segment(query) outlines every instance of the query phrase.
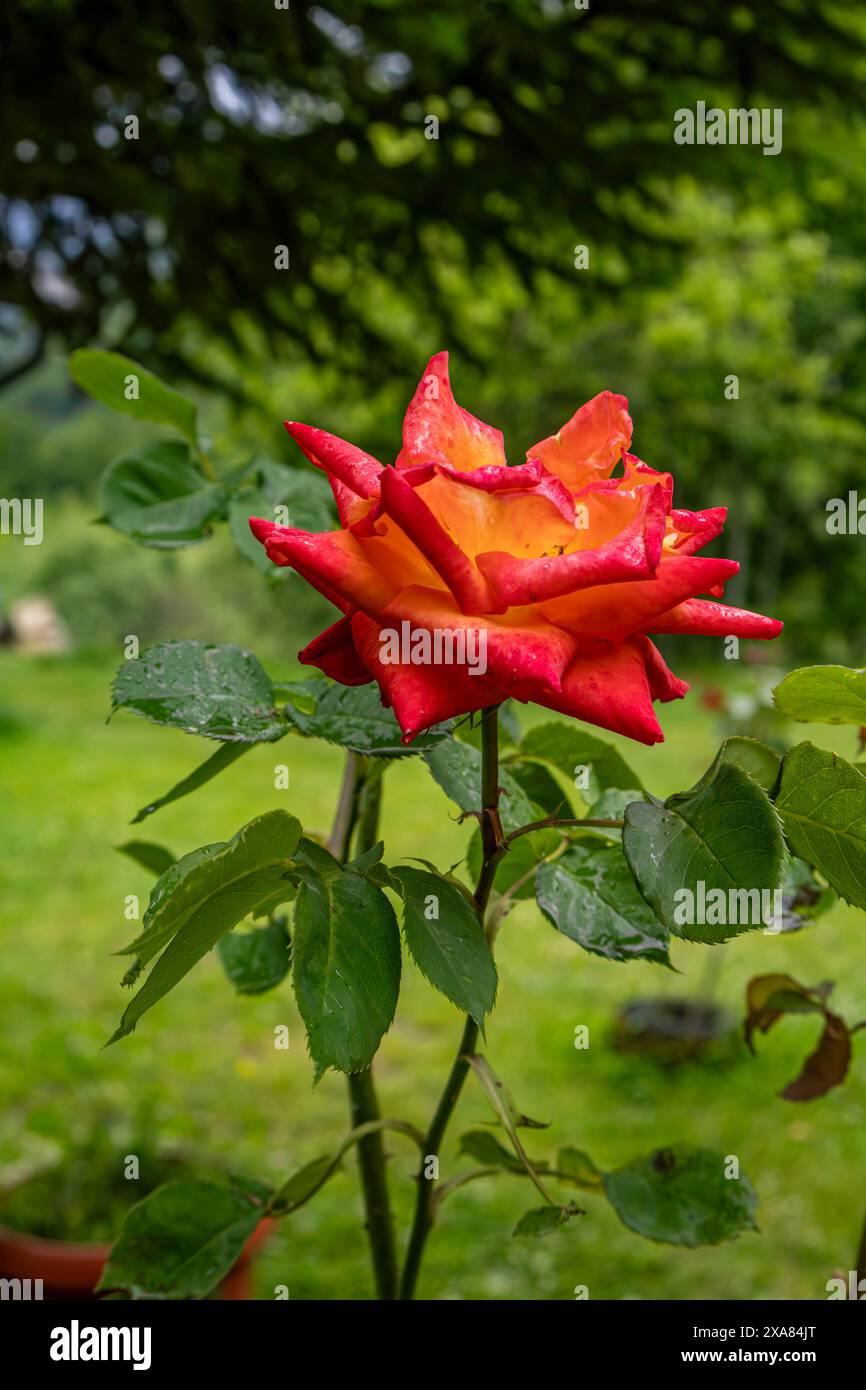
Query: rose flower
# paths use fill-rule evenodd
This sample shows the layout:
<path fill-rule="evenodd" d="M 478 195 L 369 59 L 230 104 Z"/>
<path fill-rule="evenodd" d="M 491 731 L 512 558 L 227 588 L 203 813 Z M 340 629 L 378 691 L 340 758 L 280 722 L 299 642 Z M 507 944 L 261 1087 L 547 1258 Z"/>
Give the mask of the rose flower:
<path fill-rule="evenodd" d="M 377 681 L 385 704 L 393 707 L 407 743 L 433 723 L 512 698 L 541 705 L 649 744 L 664 739 L 652 703 L 682 697 L 689 687 L 669 670 L 649 634 L 688 634 L 772 638 L 781 630 L 781 622 L 720 603 L 726 581 L 739 569 L 735 562 L 696 554 L 723 530 L 726 508 L 694 512 L 672 507 L 672 475 L 655 471 L 628 451 L 633 430 L 625 398 L 605 390 L 580 408 L 560 430 L 529 449 L 525 464 L 507 465 L 501 433 L 457 405 L 450 386 L 446 352 L 432 358 L 404 418 L 403 446 L 393 466 L 385 466 L 359 448 L 312 426 L 286 421 L 286 428 L 311 462 L 328 474 L 343 529 L 315 534 L 252 517 L 250 526 L 275 564 L 292 567 L 343 614 L 298 656 L 345 685 Z"/>

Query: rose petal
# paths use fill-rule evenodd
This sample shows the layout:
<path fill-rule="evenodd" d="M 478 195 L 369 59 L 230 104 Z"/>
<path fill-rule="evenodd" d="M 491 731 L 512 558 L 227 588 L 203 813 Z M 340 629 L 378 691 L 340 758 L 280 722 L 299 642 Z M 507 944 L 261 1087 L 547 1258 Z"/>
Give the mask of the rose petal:
<path fill-rule="evenodd" d="M 370 509 L 370 500 L 379 497 L 378 475 L 383 467 L 374 457 L 344 440 L 317 428 L 296 422 L 284 421 L 285 428 L 313 464 L 327 473 L 341 522 L 347 527 L 359 523 Z"/>
<path fill-rule="evenodd" d="M 433 724 L 500 702 L 504 697 L 495 685 L 482 677 L 472 677 L 464 668 L 395 663 L 383 663 L 380 658 L 382 626 L 365 615 L 357 614 L 351 619 L 354 639 L 365 663 L 373 674 L 383 695 L 383 702 L 392 706 L 406 744 Z"/>
<path fill-rule="evenodd" d="M 651 695 L 653 699 L 665 703 L 685 696 L 689 689 L 689 684 L 675 676 L 667 666 L 661 654 L 648 637 L 637 637 L 633 639 L 638 643 L 643 656 Z"/>
<path fill-rule="evenodd" d="M 285 428 L 313 464 L 338 479 L 356 495 L 363 498 L 374 498 L 379 496 L 379 476 L 383 465 L 366 452 L 342 439 L 323 430 L 298 422 L 284 421 Z"/>
<path fill-rule="evenodd" d="M 395 588 L 366 558 L 359 542 L 347 531 L 310 533 L 294 528 L 283 527 L 262 518 L 250 518 L 250 525 L 253 533 L 264 545 L 270 559 L 276 564 L 295 568 L 319 588 L 323 584 L 330 593 L 336 595 L 340 608 L 355 607 L 375 614 L 382 610 L 394 596 Z"/>
<path fill-rule="evenodd" d="M 520 559 L 504 552 L 490 552 L 477 556 L 478 567 L 490 582 L 500 610 L 512 606 L 531 605 L 595 586 L 650 578 L 659 564 L 665 528 L 664 494 L 660 487 L 643 490 L 643 496 L 637 500 L 638 516 L 617 535 L 596 548 L 531 559 Z"/>
<path fill-rule="evenodd" d="M 664 553 L 653 579 L 601 585 L 540 604 L 539 611 L 552 622 L 579 636 L 603 637 L 614 643 L 621 642 L 632 633 L 660 631 L 655 624 L 656 619 L 687 598 L 710 591 L 737 572 L 738 564 L 729 560 Z"/>
<path fill-rule="evenodd" d="M 618 481 L 621 488 L 628 490 L 637 486 L 658 483 L 664 488 L 666 496 L 666 509 L 670 511 L 673 493 L 673 476 L 668 472 L 661 472 L 652 468 L 637 456 L 626 451 L 623 455 L 623 472 L 621 477 Z"/>
<path fill-rule="evenodd" d="M 560 696 L 538 698 L 539 703 L 565 714 L 647 744 L 665 741 L 653 709 L 651 692 L 642 648 L 636 640 L 630 640 L 614 648 L 607 655 L 575 658 L 565 673 Z"/>
<path fill-rule="evenodd" d="M 328 474 L 328 481 L 336 503 L 339 518 L 342 525 L 348 529 L 359 531 L 364 525 L 367 518 L 376 504 L 374 500 L 359 497 L 336 476 Z"/>
<path fill-rule="evenodd" d="M 782 630 L 784 625 L 781 621 L 756 613 L 722 604 L 700 599 L 688 599 L 653 619 L 648 629 L 657 634 L 669 634 L 678 633 L 698 635 L 735 636 L 765 640 L 774 639 Z"/>
<path fill-rule="evenodd" d="M 540 459 L 548 471 L 559 477 L 573 493 L 594 478 L 607 478 L 631 441 L 632 422 L 628 413 L 628 401 L 624 397 L 605 390 L 583 405 L 557 433 L 541 441 L 527 451 L 527 457 Z"/>
<path fill-rule="evenodd" d="M 483 633 L 486 675 L 501 690 L 500 699 L 512 694 L 520 699 L 534 699 L 539 692 L 546 690 L 554 693 L 560 689 L 562 675 L 578 649 L 574 637 L 538 616 L 529 615 L 517 623 L 465 615 L 449 597 L 437 591 L 412 586 L 396 597 L 377 619 L 383 626 L 397 629 L 404 620 L 414 629 L 423 629 L 431 633 Z"/>
<path fill-rule="evenodd" d="M 397 459 L 397 467 L 401 469 L 414 465 L 433 462 L 466 471 L 490 465 L 505 465 L 505 458 L 502 432 L 482 422 L 456 403 L 450 385 L 447 352 L 441 352 L 431 358 L 406 413 L 403 430 L 403 447 Z"/>
<path fill-rule="evenodd" d="M 488 465 L 468 473 L 443 465 L 437 465 L 437 471 L 451 478 L 465 487 L 477 488 L 492 494 L 519 492 L 549 500 L 568 524 L 573 525 L 575 518 L 574 502 L 568 490 L 560 480 L 547 470 L 539 459 L 532 459 L 521 465 L 503 466 Z"/>
<path fill-rule="evenodd" d="M 495 602 L 486 580 L 469 558 L 445 531 L 423 499 L 400 472 L 395 469 L 385 469 L 382 474 L 382 511 L 392 517 L 428 560 L 448 586 L 464 613 L 477 614 L 495 610 Z"/>
<path fill-rule="evenodd" d="M 401 469 L 399 476 L 412 484 L 443 528 L 469 557 L 494 549 L 504 548 L 516 555 L 531 557 L 554 545 L 565 547 L 573 543 L 575 534 L 573 507 L 566 521 L 561 508 L 541 487 L 530 489 L 499 488 L 494 490 L 472 484 L 475 474 L 432 466 L 429 471 L 421 468 Z"/>
<path fill-rule="evenodd" d="M 698 512 L 675 509 L 670 512 L 670 522 L 674 532 L 670 547 L 680 554 L 694 554 L 722 532 L 727 515 L 727 507 L 717 507 Z"/>
<path fill-rule="evenodd" d="M 373 678 L 357 651 L 352 634 L 351 617 L 344 616 L 317 636 L 297 657 L 301 663 L 316 666 L 328 676 L 342 684 L 351 686 L 370 683 Z"/>

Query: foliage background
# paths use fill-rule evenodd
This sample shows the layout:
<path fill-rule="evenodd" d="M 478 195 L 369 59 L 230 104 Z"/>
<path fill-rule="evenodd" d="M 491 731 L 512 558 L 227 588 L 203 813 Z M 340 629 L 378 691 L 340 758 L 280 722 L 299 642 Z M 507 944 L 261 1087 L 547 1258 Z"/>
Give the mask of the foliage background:
<path fill-rule="evenodd" d="M 864 16 L 846 3 L 594 3 L 584 13 L 559 0 L 414 5 L 405 0 L 275 9 L 177 0 L 104 9 L 84 0 L 29 0 L 3 12 L 0 51 L 0 492 L 46 499 L 46 542 L 37 548 L 0 536 L 0 611 L 22 594 L 48 593 L 72 630 L 77 654 L 48 662 L 0 652 L 0 714 L 7 849 L 2 1004 L 8 1034 L 0 1157 L 13 1173 L 98 1127 L 141 1130 L 255 1167 L 264 1151 L 268 1177 L 323 1150 L 344 1125 L 341 1082 L 329 1078 L 313 1097 L 301 1046 L 282 1063 L 268 1032 L 291 1008 L 287 994 L 233 1001 L 214 961 L 185 983 L 172 1014 L 108 1055 L 98 1053 L 121 998 L 107 953 L 119 944 L 117 910 L 131 872 L 111 851 L 134 810 L 196 761 L 188 740 L 127 722 L 104 727 L 108 681 L 126 634 L 247 642 L 280 675 L 325 616 L 325 605 L 296 581 L 267 585 L 221 534 L 202 548 L 159 556 L 94 525 L 101 468 L 148 432 L 87 402 L 68 382 L 66 353 L 84 343 L 125 350 L 196 396 L 216 452 L 236 461 L 255 453 L 297 463 L 279 422 L 286 415 L 332 428 L 386 460 L 399 448 L 399 417 L 429 352 L 449 346 L 457 398 L 504 429 L 512 461 L 605 386 L 629 395 L 640 456 L 674 473 L 681 505 L 731 507 L 722 551 L 744 562 L 731 598 L 786 620 L 772 662 L 863 661 L 862 537 L 826 534 L 826 502 L 859 486 L 866 425 Z M 802 1054 L 809 1023 L 786 1022 L 755 1064 L 733 1040 L 718 1057 L 670 1071 L 596 1047 L 587 1066 L 569 1044 L 575 1023 L 588 1021 L 604 1039 L 614 1010 L 632 994 L 707 989 L 712 952 L 683 950 L 682 979 L 580 959 L 524 906 L 503 938 L 504 989 L 491 1034 L 492 1055 L 526 1107 L 556 1116 L 556 1135 L 613 1161 L 670 1138 L 699 1139 L 741 1155 L 763 1198 L 763 1234 L 720 1251 L 670 1252 L 641 1244 L 597 1210 L 554 1250 L 508 1242 L 522 1194 L 467 1189 L 432 1247 L 427 1290 L 445 1297 L 565 1297 L 582 1281 L 604 1296 L 820 1297 L 834 1266 L 849 1267 L 865 1163 L 860 1081 L 803 1111 L 773 1097 Z M 296 1295 L 363 1296 L 366 1278 L 350 1178 L 343 1178 L 295 1219 L 259 1271 L 262 1296 L 281 1281 Z M 852 1017 L 863 1011 L 858 921 L 840 908 L 805 934 L 727 946 L 718 989 L 734 1005 L 750 973 L 779 966 L 807 980 L 837 976 Z M 382 1086 L 389 1110 L 423 1112 L 454 1041 L 457 1020 L 410 972 L 395 1032 L 382 1049 Z M 254 754 L 197 802 L 163 813 L 162 837 L 177 849 L 229 834 L 273 796 L 266 758 Z M 673 111 L 696 103 L 782 107 L 784 149 L 674 146 Z M 396 852 L 426 852 L 443 867 L 460 857 L 462 839 L 416 769 L 392 773 L 387 825 Z M 661 794 L 688 785 L 705 765 L 719 721 L 695 699 L 664 714 L 670 747 L 628 754 Z M 704 644 L 673 648 L 679 674 L 740 698 L 765 681 Z M 298 742 L 291 763 L 299 803 L 327 823 L 339 759 Z M 274 245 L 290 247 L 290 271 L 274 270 Z M 140 117 L 139 141 L 123 139 L 126 115 Z M 723 397 L 728 373 L 740 377 L 740 400 Z M 589 247 L 590 269 L 574 269 L 577 244 Z M 439 118 L 439 140 L 423 138 L 427 116 Z M 823 740 L 849 756 L 848 735 Z"/>

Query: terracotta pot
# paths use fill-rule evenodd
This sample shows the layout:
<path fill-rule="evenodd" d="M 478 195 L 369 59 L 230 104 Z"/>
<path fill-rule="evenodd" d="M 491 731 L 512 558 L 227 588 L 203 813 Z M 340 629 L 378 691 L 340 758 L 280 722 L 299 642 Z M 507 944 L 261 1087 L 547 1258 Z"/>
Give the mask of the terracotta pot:
<path fill-rule="evenodd" d="M 31 1236 L 0 1227 L 0 1277 L 43 1281 L 43 1299 L 85 1301 L 95 1298 L 94 1289 L 99 1280 L 111 1247 L 109 1242 L 76 1243 Z M 252 1259 L 271 1233 L 276 1223 L 271 1218 L 263 1218 L 247 1241 L 238 1259 L 213 1296 L 219 1300 L 248 1301 L 251 1294 Z"/>

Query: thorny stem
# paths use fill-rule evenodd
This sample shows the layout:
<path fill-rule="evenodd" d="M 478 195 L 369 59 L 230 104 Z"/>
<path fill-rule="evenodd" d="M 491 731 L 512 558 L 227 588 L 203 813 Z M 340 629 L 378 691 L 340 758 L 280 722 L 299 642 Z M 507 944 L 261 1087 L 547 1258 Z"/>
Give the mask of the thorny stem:
<path fill-rule="evenodd" d="M 482 865 L 474 895 L 475 908 L 482 925 L 497 866 L 507 847 L 499 817 L 498 706 L 489 706 L 482 713 L 482 807 L 481 811 Z M 468 1058 L 474 1051 L 478 1035 L 478 1025 L 471 1017 L 467 1017 L 457 1053 L 426 1136 L 424 1154 L 425 1160 L 438 1155 L 445 1133 L 469 1070 Z M 435 1180 L 426 1178 L 423 1169 L 419 1175 L 414 1217 L 400 1287 L 400 1299 L 408 1301 L 413 1298 L 425 1246 L 432 1225 Z"/>
<path fill-rule="evenodd" d="M 520 827 L 509 834 L 506 838 L 506 844 L 509 844 L 521 836 L 534 831 L 546 828 L 573 827 L 623 828 L 625 822 L 621 819 L 593 818 L 571 818 L 561 819 L 551 816 Z"/>
<path fill-rule="evenodd" d="M 382 1131 L 373 1131 L 358 1141 L 358 1156 L 366 1219 L 365 1223 L 373 1266 L 378 1300 L 393 1301 L 397 1296 L 397 1261 L 383 1135 Z M 379 1119 L 380 1111 L 371 1068 L 347 1077 L 352 1123 L 355 1127 Z"/>
<path fill-rule="evenodd" d="M 371 1256 L 378 1300 L 390 1301 L 397 1298 L 397 1259 L 382 1130 L 373 1130 L 358 1141 L 358 1159 L 365 1213 L 365 1225 Z M 377 839 L 381 799 L 381 773 L 369 761 L 350 751 L 346 757 L 342 787 L 329 844 L 330 852 L 342 862 L 349 858 L 354 834 L 356 851 L 360 854 L 371 848 Z M 379 1121 L 381 1116 L 371 1068 L 347 1076 L 352 1128 Z"/>

